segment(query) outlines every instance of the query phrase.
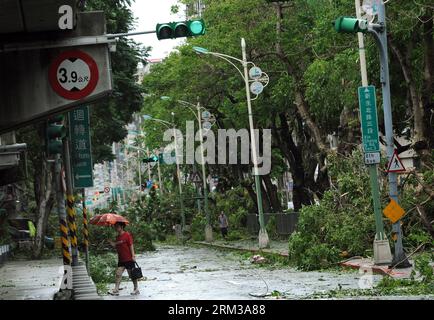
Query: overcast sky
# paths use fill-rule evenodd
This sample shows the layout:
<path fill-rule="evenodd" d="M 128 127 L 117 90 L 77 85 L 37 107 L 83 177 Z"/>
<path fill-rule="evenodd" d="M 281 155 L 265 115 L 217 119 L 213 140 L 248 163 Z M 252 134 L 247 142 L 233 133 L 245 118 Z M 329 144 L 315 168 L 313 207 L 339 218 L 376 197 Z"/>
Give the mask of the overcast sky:
<path fill-rule="evenodd" d="M 156 24 L 183 20 L 185 19 L 184 8 L 180 6 L 180 13 L 175 15 L 171 13 L 171 6 L 177 4 L 177 0 L 135 0 L 135 2 L 131 7 L 134 14 L 137 19 L 137 26 L 135 31 L 146 31 L 155 30 Z M 141 35 L 132 37 L 135 41 L 152 47 L 149 58 L 153 59 L 166 57 L 173 49 L 175 47 L 184 42 L 184 39 L 170 39 L 159 41 L 156 36 L 156 34 L 150 34 L 146 35 Z"/>

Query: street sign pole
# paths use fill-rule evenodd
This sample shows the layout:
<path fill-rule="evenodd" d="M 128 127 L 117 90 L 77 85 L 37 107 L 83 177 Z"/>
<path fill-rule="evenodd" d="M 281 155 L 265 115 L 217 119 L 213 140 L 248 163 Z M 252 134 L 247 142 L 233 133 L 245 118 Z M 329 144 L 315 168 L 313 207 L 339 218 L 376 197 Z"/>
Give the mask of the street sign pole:
<path fill-rule="evenodd" d="M 378 22 L 379 26 L 369 27 L 368 31 L 373 34 L 380 51 L 381 74 L 381 78 L 383 99 L 384 119 L 386 135 L 387 152 L 388 160 L 390 162 L 394 154 L 393 126 L 391 104 L 390 83 L 389 75 L 388 54 L 386 19 L 386 11 L 384 1 L 379 1 Z M 393 232 L 396 236 L 394 253 L 392 264 L 398 267 L 404 268 L 411 266 L 403 250 L 401 225 L 400 220 L 393 224 Z M 389 172 L 389 192 L 390 198 L 398 202 L 398 193 L 397 174 L 394 172 Z"/>
<path fill-rule="evenodd" d="M 389 264 L 392 260 L 390 245 L 385 235 L 384 230 L 381 208 L 380 196 L 379 192 L 377 166 L 380 162 L 380 150 L 378 124 L 376 101 L 375 87 L 371 86 L 364 86 L 359 88 L 359 96 L 360 116 L 362 131 L 362 136 L 364 155 L 364 160 L 369 172 L 375 219 L 376 233 L 374 244 L 374 260 L 375 264 Z"/>

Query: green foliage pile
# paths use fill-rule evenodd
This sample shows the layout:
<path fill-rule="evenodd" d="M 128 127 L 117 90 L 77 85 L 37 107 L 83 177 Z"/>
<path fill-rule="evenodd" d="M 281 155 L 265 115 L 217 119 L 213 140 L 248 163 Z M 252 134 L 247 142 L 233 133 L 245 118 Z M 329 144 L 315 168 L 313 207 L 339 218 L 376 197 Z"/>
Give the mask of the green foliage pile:
<path fill-rule="evenodd" d="M 331 180 L 331 189 L 327 191 L 318 205 L 307 206 L 303 208 L 300 214 L 297 230 L 289 239 L 289 252 L 290 258 L 300 269 L 309 270 L 327 268 L 346 258 L 353 256 L 372 256 L 372 245 L 375 234 L 374 214 L 368 173 L 363 163 L 361 151 L 354 151 L 351 157 L 344 157 L 332 154 L 328 158 L 329 171 Z M 400 205 L 409 213 L 403 218 L 404 244 L 408 249 L 415 249 L 418 245 L 426 244 L 428 249 L 434 245 L 433 239 L 421 224 L 418 216 L 414 214 L 414 205 L 422 203 L 426 196 L 416 192 L 418 185 L 415 181 L 406 181 L 405 185 L 401 183 L 400 198 Z M 383 185 L 381 197 L 383 209 L 389 201 L 386 185 L 387 181 L 383 180 Z M 389 220 L 384 217 L 384 224 L 386 235 L 391 239 L 391 225 Z M 429 179 L 433 170 L 428 170 L 425 174 L 425 184 Z"/>
<path fill-rule="evenodd" d="M 96 286 L 99 294 L 103 293 L 107 290 L 107 285 L 115 282 L 115 271 L 117 267 L 117 255 L 112 253 L 96 254 L 91 252 L 89 256 L 89 261 L 90 275 Z"/>
<path fill-rule="evenodd" d="M 346 159 L 338 156 L 331 156 L 329 160 L 331 177 L 335 182 L 333 189 L 327 191 L 319 205 L 305 206 L 300 213 L 297 231 L 289 238 L 289 255 L 299 268 L 309 270 L 328 267 L 341 259 L 340 254 L 345 251 L 351 256 L 364 255 L 372 246 L 373 237 L 375 233 L 375 226 L 368 174 L 363 164 L 360 152 L 355 152 L 352 157 Z"/>

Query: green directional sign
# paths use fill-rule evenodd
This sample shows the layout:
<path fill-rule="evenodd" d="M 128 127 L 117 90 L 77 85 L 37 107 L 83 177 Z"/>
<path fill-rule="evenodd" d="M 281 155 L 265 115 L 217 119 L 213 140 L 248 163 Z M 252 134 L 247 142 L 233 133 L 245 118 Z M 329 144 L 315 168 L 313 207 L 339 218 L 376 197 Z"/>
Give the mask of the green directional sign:
<path fill-rule="evenodd" d="M 369 86 L 367 87 L 359 87 L 358 93 L 359 95 L 360 117 L 361 117 L 362 132 L 363 148 L 365 153 L 378 152 L 380 151 L 379 140 L 377 110 L 376 103 L 375 86 Z"/>
<path fill-rule="evenodd" d="M 68 113 L 69 120 L 71 165 L 72 166 L 73 184 L 74 188 L 82 188 L 93 187 L 93 168 L 91 154 L 90 127 L 89 120 L 89 112 L 88 107 L 80 107 Z"/>

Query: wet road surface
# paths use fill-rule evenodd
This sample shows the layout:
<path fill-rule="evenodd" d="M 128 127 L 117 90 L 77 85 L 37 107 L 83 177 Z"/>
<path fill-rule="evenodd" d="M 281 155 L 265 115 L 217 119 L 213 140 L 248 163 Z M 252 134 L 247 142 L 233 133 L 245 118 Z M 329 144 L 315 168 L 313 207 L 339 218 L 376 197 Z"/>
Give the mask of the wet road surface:
<path fill-rule="evenodd" d="M 5 265 L 0 268 L 0 300 L 52 300 L 55 293 L 58 292 L 63 273 L 63 261 L 60 259 L 50 259 L 46 260 L 24 260 L 8 261 Z"/>
<path fill-rule="evenodd" d="M 132 285 L 131 281 L 122 281 L 120 296 L 104 296 L 104 299 L 187 300 L 245 300 L 270 298 L 270 294 L 275 290 L 285 294 L 286 298 L 300 298 L 314 293 L 323 292 L 339 288 L 346 289 L 358 289 L 362 275 L 357 272 L 303 272 L 287 267 L 276 269 L 260 268 L 252 264 L 250 260 L 232 252 L 199 247 L 161 246 L 156 251 L 138 255 L 137 260 L 146 279 L 139 282 L 140 295 L 131 297 Z M 376 284 L 382 276 L 374 275 L 372 279 Z M 110 289 L 115 286 L 110 285 Z"/>

